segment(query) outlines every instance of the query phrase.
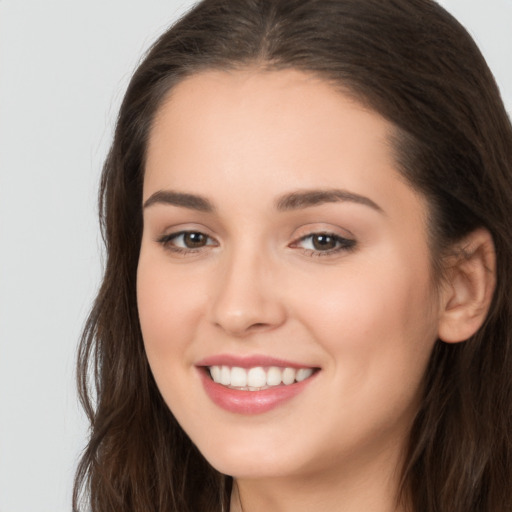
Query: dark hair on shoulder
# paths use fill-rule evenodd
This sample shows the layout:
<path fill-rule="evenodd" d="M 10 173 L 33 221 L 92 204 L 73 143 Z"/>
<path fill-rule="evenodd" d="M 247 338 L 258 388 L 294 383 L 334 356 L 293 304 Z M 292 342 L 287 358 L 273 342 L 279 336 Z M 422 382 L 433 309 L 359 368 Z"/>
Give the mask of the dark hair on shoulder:
<path fill-rule="evenodd" d="M 85 500 L 92 512 L 227 511 L 232 480 L 211 467 L 187 437 L 160 396 L 146 358 L 137 314 L 136 273 L 142 230 L 142 185 L 148 136 L 156 111 L 173 86 L 194 73 L 211 69 L 233 69 L 252 66 L 274 70 L 292 68 L 320 76 L 381 114 L 395 126 L 394 149 L 399 169 L 410 184 L 429 200 L 432 259 L 435 266 L 452 243 L 482 226 L 492 234 L 497 256 L 497 286 L 487 320 L 480 330 L 463 344 L 436 343 L 424 380 L 424 396 L 412 429 L 402 482 L 402 495 L 416 512 L 493 512 L 512 509 L 512 129 L 493 77 L 472 38 L 452 16 L 431 0 L 203 0 L 158 39 L 132 77 L 121 107 L 112 146 L 103 168 L 100 195 L 100 218 L 107 254 L 103 282 L 87 322 L 79 350 L 78 380 L 81 399 L 91 424 L 90 438 L 77 470 L 72 509 L 77 512 Z"/>

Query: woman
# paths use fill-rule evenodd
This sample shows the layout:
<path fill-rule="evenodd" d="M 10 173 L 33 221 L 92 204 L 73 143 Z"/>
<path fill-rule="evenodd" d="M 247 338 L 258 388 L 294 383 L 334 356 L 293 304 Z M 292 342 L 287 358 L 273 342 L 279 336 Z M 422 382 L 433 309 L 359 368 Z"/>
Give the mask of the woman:
<path fill-rule="evenodd" d="M 79 376 L 82 398 L 93 429 L 77 474 L 74 509 L 78 510 L 82 489 L 93 511 L 301 511 L 512 511 L 512 406 L 511 303 L 512 130 L 491 73 L 468 33 L 448 14 L 431 0 L 312 0 L 306 1 L 204 0 L 158 40 L 135 73 L 122 104 L 113 145 L 104 167 L 100 206 L 108 256 L 103 284 L 88 322 L 80 349 Z M 95 399 L 91 399 L 86 369 L 94 369 Z"/>

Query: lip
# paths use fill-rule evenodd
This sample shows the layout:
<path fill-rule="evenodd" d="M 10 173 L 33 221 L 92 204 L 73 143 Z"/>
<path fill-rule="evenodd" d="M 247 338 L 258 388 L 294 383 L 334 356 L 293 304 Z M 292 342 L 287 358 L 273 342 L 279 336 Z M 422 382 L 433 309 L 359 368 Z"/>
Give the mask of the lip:
<path fill-rule="evenodd" d="M 312 376 L 302 381 L 287 385 L 274 386 L 260 391 L 252 391 L 232 389 L 217 383 L 212 380 L 205 367 L 212 366 L 234 366 L 245 368 L 260 366 L 265 367 L 275 366 L 279 367 L 306 368 L 312 368 L 312 366 L 265 356 L 255 356 L 243 357 L 228 355 L 218 355 L 203 359 L 196 364 L 203 386 L 207 395 L 216 405 L 225 410 L 234 413 L 248 415 L 262 414 L 279 406 L 290 400 L 302 392 L 315 378 L 319 372 L 315 371 Z"/>
<path fill-rule="evenodd" d="M 220 354 L 214 356 L 208 357 L 197 362 L 196 367 L 217 366 L 225 366 L 246 368 L 257 367 L 257 366 L 266 367 L 274 366 L 283 368 L 288 367 L 297 369 L 313 367 L 308 364 L 303 364 L 286 360 L 274 358 L 269 356 L 260 355 L 242 356 L 236 356 L 228 354 Z"/>

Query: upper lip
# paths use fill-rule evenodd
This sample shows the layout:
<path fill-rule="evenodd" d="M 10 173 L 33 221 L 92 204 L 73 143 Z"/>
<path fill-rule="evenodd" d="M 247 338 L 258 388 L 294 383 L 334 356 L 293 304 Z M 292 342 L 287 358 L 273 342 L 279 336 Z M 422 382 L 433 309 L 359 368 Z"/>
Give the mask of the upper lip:
<path fill-rule="evenodd" d="M 203 359 L 197 362 L 196 366 L 202 367 L 223 366 L 247 368 L 258 367 L 270 367 L 272 366 L 285 368 L 289 367 L 298 369 L 303 368 L 314 368 L 316 367 L 309 364 L 304 364 L 293 361 L 286 360 L 263 355 L 240 356 L 231 354 L 218 354 Z"/>

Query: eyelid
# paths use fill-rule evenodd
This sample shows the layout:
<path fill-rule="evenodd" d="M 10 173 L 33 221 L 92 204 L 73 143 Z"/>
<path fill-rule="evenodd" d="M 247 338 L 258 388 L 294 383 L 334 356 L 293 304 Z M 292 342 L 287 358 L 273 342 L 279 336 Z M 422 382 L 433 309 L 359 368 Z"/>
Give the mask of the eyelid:
<path fill-rule="evenodd" d="M 219 245 L 216 239 L 212 236 L 205 232 L 205 230 L 191 228 L 187 229 L 181 229 L 167 233 L 156 238 L 156 242 L 162 245 L 164 248 L 173 252 L 185 254 L 186 253 L 195 253 L 204 250 L 208 247 L 215 247 Z M 197 247 L 190 247 L 182 246 L 172 243 L 176 239 L 183 237 L 188 234 L 200 234 L 207 238 L 207 242 L 205 245 Z"/>
<path fill-rule="evenodd" d="M 288 247 L 300 249 L 306 254 L 310 256 L 324 256 L 335 255 L 342 252 L 347 252 L 355 249 L 357 243 L 354 236 L 347 237 L 328 229 L 313 229 L 307 233 L 296 238 Z M 335 247 L 326 249 L 324 250 L 313 247 L 309 248 L 301 247 L 302 243 L 309 239 L 312 239 L 316 236 L 322 236 L 332 238 L 335 243 Z"/>
<path fill-rule="evenodd" d="M 355 237 L 348 230 L 344 230 L 349 236 L 339 233 L 340 228 L 320 226 L 307 226 L 303 226 L 297 231 L 302 231 L 304 234 L 295 237 L 288 247 L 301 250 L 306 254 L 310 256 L 323 256 L 334 255 L 341 252 L 346 252 L 354 249 L 356 245 Z M 188 227 L 180 226 L 181 229 L 177 229 L 157 237 L 155 241 L 165 249 L 177 254 L 194 254 L 220 245 L 216 238 L 208 233 L 209 230 L 202 227 L 196 228 L 192 226 Z M 192 246 L 187 246 L 184 237 L 188 234 L 198 234 L 206 238 L 204 245 Z M 315 247 L 314 237 L 326 237 L 334 243 L 334 247 Z M 308 240 L 312 240 L 313 247 L 305 247 L 304 245 Z M 178 241 L 181 237 L 181 243 Z"/>

